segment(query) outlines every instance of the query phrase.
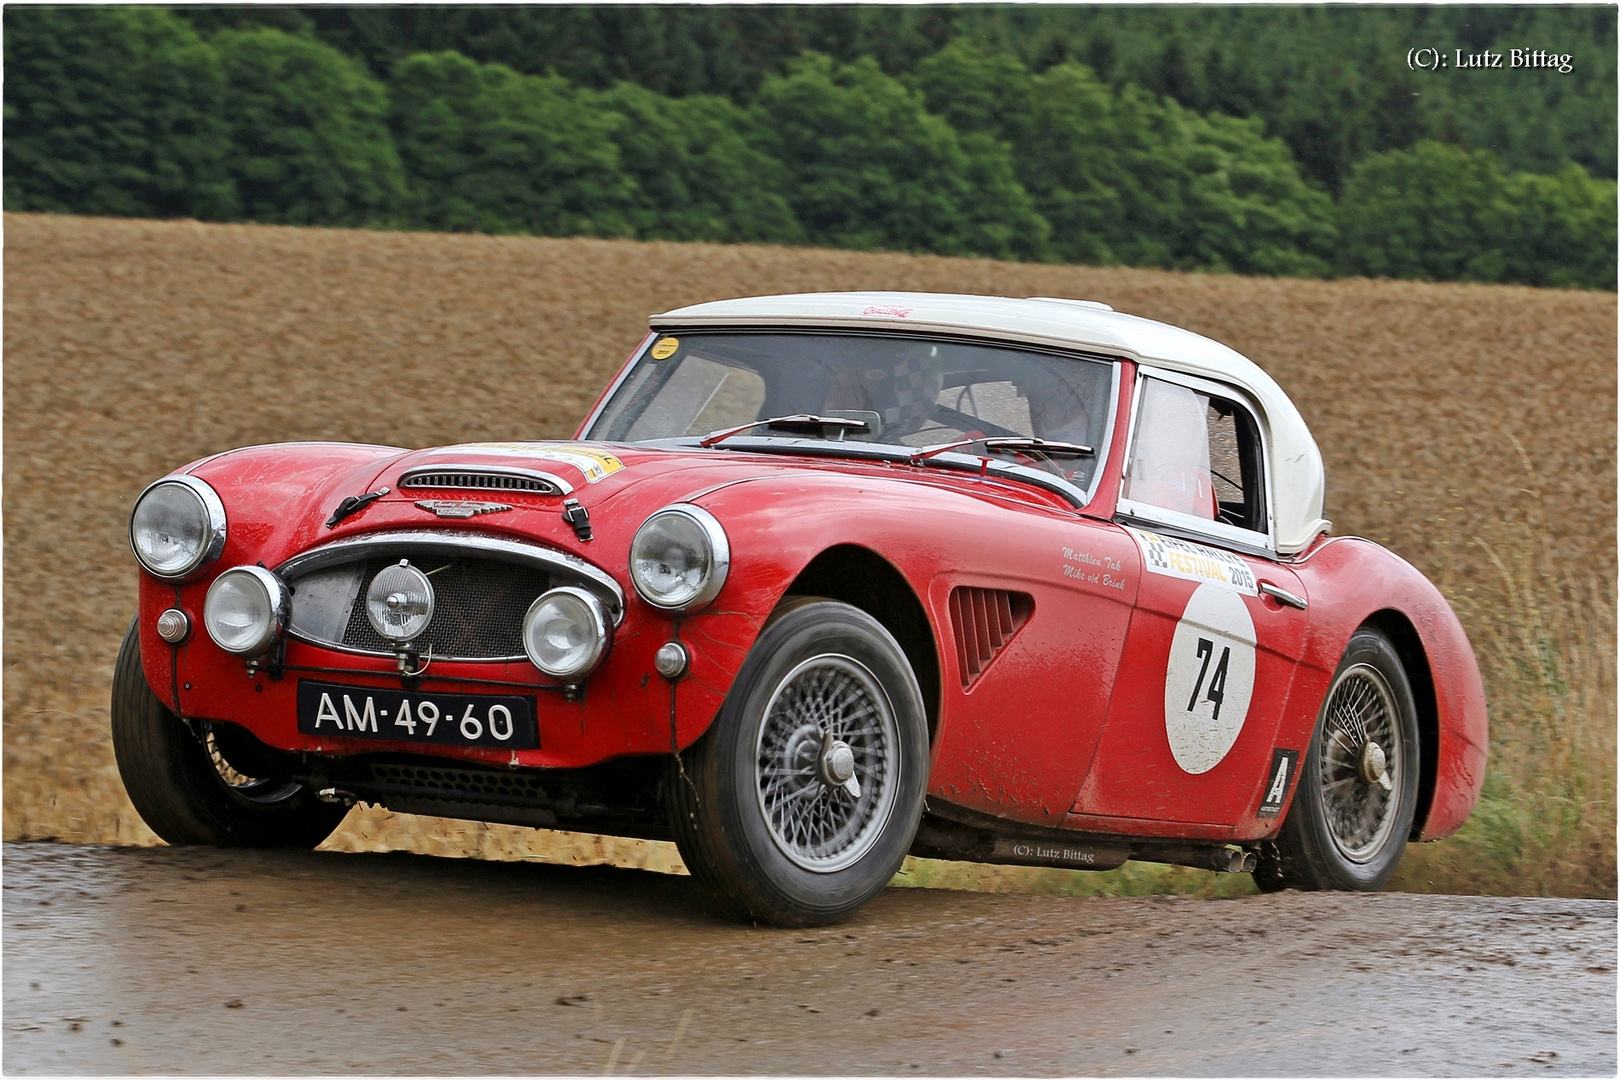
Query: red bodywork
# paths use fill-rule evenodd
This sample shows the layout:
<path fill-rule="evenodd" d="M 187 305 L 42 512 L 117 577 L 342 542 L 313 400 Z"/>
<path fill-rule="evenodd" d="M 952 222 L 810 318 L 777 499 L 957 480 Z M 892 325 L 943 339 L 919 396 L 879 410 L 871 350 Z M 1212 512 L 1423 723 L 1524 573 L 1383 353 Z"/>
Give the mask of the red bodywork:
<path fill-rule="evenodd" d="M 1270 836 L 1287 814 L 1258 815 L 1276 748 L 1305 752 L 1327 687 L 1352 632 L 1372 619 L 1401 646 L 1417 693 L 1427 766 L 1418 820 L 1424 839 L 1460 828 L 1481 791 L 1486 753 L 1486 709 L 1474 654 L 1450 607 L 1434 587 L 1406 562 L 1364 539 L 1322 538 L 1300 556 L 1279 560 L 1245 557 L 1258 578 L 1310 599 L 1305 611 L 1244 595 L 1258 637 L 1252 705 L 1230 751 L 1211 769 L 1192 776 L 1175 761 L 1165 735 L 1166 667 L 1172 631 L 1196 584 L 1144 573 L 1139 544 L 1113 517 L 1130 408 L 1122 400 L 1110 457 L 1091 505 L 1078 511 L 1052 492 L 1013 480 L 909 465 L 709 450 L 590 444 L 619 458 L 624 467 L 591 484 L 569 473 L 595 532 L 581 542 L 560 514 L 561 497 L 502 492 L 515 509 L 462 522 L 440 522 L 397 491 L 405 468 L 458 459 L 453 451 L 328 444 L 290 444 L 231 451 L 184 469 L 214 487 L 228 509 L 226 550 L 201 579 L 177 587 L 142 574 L 139 626 L 147 677 L 157 694 L 183 716 L 237 723 L 276 748 L 339 755 L 394 749 L 519 767 L 578 768 L 624 755 L 665 754 L 689 745 L 707 729 L 768 615 L 812 563 L 831 550 L 865 549 L 901 577 L 928 618 L 938 676 L 923 692 L 934 702 L 931 798 L 1012 821 L 1096 833 L 1241 841 Z M 204 595 L 217 573 L 245 562 L 276 566 L 319 544 L 377 531 L 441 527 L 530 540 L 572 553 L 612 575 L 625 590 L 626 609 L 608 657 L 590 678 L 582 701 L 537 693 L 541 749 L 519 751 L 425 746 L 302 735 L 295 722 L 296 677 L 253 674 L 200 631 Z M 664 505 L 685 501 L 707 508 L 728 532 L 732 562 L 724 588 L 705 610 L 678 618 L 643 603 L 628 581 L 627 550 L 641 521 Z M 356 686 L 398 687 L 393 664 L 291 640 L 284 655 L 287 666 L 338 669 Z M 460 678 L 551 683 L 528 663 L 434 663 L 436 689 L 489 692 Z M 671 684 L 654 672 L 654 652 L 675 638 L 691 651 L 691 675 Z M 157 637 L 155 618 L 172 605 L 185 610 L 199 630 L 177 648 Z M 329 530 L 323 523 L 342 497 L 386 486 L 395 491 Z M 1012 621 L 992 609 L 1008 595 Z"/>

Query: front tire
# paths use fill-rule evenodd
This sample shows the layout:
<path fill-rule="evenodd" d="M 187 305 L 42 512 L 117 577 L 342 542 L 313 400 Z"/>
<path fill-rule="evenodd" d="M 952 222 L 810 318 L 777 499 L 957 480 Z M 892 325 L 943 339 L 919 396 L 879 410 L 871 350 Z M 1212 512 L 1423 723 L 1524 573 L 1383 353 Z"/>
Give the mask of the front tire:
<path fill-rule="evenodd" d="M 193 845 L 312 848 L 328 837 L 347 811 L 344 806 L 319 802 L 308 788 L 290 778 L 296 759 L 266 747 L 236 725 L 201 722 L 201 739 L 154 694 L 143 671 L 137 627 L 131 623 L 115 664 L 111 704 L 113 748 L 120 774 L 134 807 L 152 831 L 172 846 Z"/>
<path fill-rule="evenodd" d="M 1389 640 L 1372 628 L 1361 628 L 1352 637 L 1326 695 L 1289 814 L 1275 841 L 1262 846 L 1254 879 L 1262 891 L 1301 890 L 1377 891 L 1390 878 L 1403 854 L 1415 815 L 1421 766 L 1415 702 L 1404 667 Z"/>
<path fill-rule="evenodd" d="M 675 761 L 667 785 L 672 826 L 688 869 L 721 906 L 744 917 L 788 927 L 826 924 L 854 911 L 882 891 L 902 864 L 920 820 L 927 779 L 928 737 L 921 694 L 911 668 L 893 636 L 871 616 L 847 604 L 820 599 L 783 607 L 754 644 L 711 729 Z"/>

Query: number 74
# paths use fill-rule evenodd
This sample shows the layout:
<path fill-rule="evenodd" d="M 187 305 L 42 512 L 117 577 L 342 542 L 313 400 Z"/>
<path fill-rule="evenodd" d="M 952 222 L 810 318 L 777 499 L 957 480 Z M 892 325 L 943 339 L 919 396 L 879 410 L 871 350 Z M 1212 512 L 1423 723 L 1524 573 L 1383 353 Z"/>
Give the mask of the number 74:
<path fill-rule="evenodd" d="M 1203 662 L 1187 706 L 1189 713 L 1196 706 L 1201 689 L 1205 691 L 1205 699 L 1214 705 L 1210 720 L 1217 720 L 1224 697 L 1224 689 L 1231 650 L 1230 646 L 1223 647 L 1213 675 L 1206 688 L 1204 684 L 1214 649 L 1214 641 L 1200 637 L 1197 641 L 1197 655 Z"/>

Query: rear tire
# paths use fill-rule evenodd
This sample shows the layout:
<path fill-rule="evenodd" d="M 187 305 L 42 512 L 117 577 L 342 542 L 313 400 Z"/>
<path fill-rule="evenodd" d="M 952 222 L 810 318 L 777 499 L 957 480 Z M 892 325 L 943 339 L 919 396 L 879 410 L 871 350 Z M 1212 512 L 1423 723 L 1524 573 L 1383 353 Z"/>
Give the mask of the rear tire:
<path fill-rule="evenodd" d="M 1288 816 L 1275 840 L 1262 845 L 1253 879 L 1263 892 L 1292 888 L 1304 890 L 1375 891 L 1387 882 L 1402 856 L 1414 821 L 1421 768 L 1415 701 L 1404 669 L 1394 648 L 1382 634 L 1365 626 L 1353 635 L 1326 694 Z"/>
<path fill-rule="evenodd" d="M 161 702 L 148 683 L 142 665 L 138 632 L 132 621 L 116 660 L 111 699 L 112 738 L 118 770 L 134 807 L 152 831 L 171 845 L 194 845 L 313 848 L 327 838 L 347 811 L 344 806 L 319 802 L 307 787 L 290 779 L 297 759 L 264 746 L 239 726 L 201 722 L 202 739 Z"/>
<path fill-rule="evenodd" d="M 785 605 L 757 639 L 710 730 L 673 762 L 666 786 L 672 827 L 687 868 L 724 909 L 747 918 L 785 927 L 830 923 L 862 906 L 885 888 L 907 855 L 920 819 L 927 778 L 928 743 L 926 719 L 916 678 L 895 639 L 870 615 L 842 602 L 818 600 Z"/>

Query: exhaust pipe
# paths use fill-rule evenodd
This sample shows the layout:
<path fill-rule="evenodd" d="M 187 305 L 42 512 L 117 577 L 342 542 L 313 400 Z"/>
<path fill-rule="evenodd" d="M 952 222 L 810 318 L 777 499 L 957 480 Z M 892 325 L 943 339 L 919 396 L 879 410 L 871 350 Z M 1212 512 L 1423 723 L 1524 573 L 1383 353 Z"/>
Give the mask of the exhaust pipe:
<path fill-rule="evenodd" d="M 1254 852 L 1226 846 L 1182 845 L 1142 845 L 1133 852 L 1132 859 L 1185 866 L 1222 873 L 1251 873 L 1257 867 L 1257 857 Z"/>

